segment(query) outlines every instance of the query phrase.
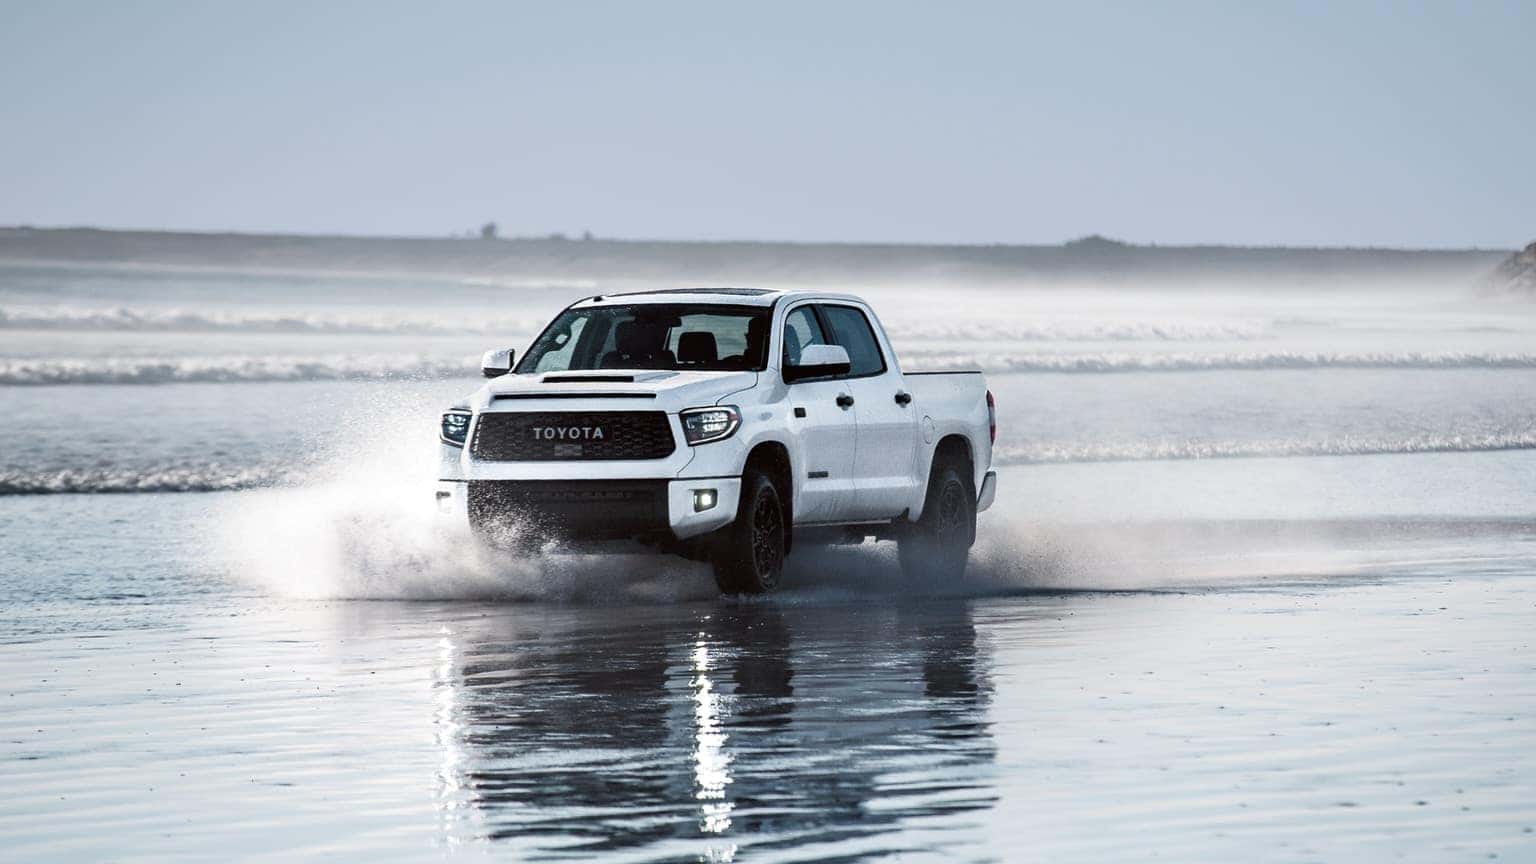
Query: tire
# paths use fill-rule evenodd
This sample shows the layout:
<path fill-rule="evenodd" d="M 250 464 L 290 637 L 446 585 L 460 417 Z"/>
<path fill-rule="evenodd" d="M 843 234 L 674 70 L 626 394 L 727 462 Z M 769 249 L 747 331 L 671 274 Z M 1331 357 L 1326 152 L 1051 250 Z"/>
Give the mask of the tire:
<path fill-rule="evenodd" d="M 931 473 L 922 516 L 898 537 L 898 557 L 903 574 L 909 579 L 928 578 L 944 581 L 963 579 L 970 547 L 975 539 L 976 499 L 968 466 L 951 459 L 935 464 Z"/>
<path fill-rule="evenodd" d="M 727 594 L 761 594 L 776 588 L 782 574 L 786 550 L 787 527 L 781 496 L 772 477 L 752 469 L 743 478 L 742 491 L 735 522 L 724 531 L 713 557 L 715 580 L 721 592 Z"/>

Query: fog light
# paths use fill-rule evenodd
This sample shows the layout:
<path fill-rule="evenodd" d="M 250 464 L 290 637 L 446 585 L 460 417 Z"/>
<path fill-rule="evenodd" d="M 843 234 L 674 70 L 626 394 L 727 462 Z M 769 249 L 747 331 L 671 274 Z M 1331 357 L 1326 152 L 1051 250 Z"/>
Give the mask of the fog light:
<path fill-rule="evenodd" d="M 695 512 L 700 512 L 715 508 L 717 501 L 717 490 L 713 489 L 697 489 L 693 491 L 693 502 Z"/>

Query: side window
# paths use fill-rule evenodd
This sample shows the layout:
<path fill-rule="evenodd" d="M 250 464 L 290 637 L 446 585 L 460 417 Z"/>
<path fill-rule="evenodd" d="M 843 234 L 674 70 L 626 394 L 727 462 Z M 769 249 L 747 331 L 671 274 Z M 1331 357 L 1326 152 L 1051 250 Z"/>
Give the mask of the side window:
<path fill-rule="evenodd" d="M 855 307 L 824 305 L 819 307 L 821 315 L 830 329 L 833 343 L 842 346 L 848 353 L 851 365 L 849 376 L 855 377 L 875 375 L 884 372 L 886 368 L 876 337 L 864 313 Z"/>
<path fill-rule="evenodd" d="M 827 344 L 820 325 L 811 306 L 807 305 L 793 310 L 786 317 L 784 332 L 783 359 L 783 366 L 798 364 L 802 349 L 808 345 Z"/>
<path fill-rule="evenodd" d="M 544 372 L 552 369 L 561 370 L 570 368 L 570 360 L 589 319 L 581 317 L 575 319 L 567 330 L 554 335 L 552 341 L 556 348 L 547 352 L 540 358 L 535 372 Z"/>

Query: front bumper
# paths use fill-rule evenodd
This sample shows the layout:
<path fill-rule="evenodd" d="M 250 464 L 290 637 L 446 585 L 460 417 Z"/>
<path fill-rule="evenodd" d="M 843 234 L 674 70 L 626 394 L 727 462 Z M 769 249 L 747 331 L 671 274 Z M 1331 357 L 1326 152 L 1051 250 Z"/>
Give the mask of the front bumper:
<path fill-rule="evenodd" d="M 436 494 L 439 511 L 468 522 L 474 528 L 493 532 L 511 530 L 545 539 L 576 541 L 655 537 L 668 534 L 681 541 L 729 525 L 735 518 L 742 484 L 739 476 L 688 479 L 516 480 L 439 481 Z"/>

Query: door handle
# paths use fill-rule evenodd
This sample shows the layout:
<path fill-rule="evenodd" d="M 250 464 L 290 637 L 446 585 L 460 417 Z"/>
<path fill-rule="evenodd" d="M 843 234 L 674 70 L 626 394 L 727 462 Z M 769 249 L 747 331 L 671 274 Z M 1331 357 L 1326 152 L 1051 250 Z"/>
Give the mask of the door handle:
<path fill-rule="evenodd" d="M 897 391 L 895 394 L 894 399 L 897 404 L 906 405 L 912 401 L 912 397 L 910 393 L 903 391 Z"/>
<path fill-rule="evenodd" d="M 853 406 L 855 401 L 853 396 L 846 394 L 839 394 L 836 399 L 836 404 L 843 409 L 847 409 Z"/>

